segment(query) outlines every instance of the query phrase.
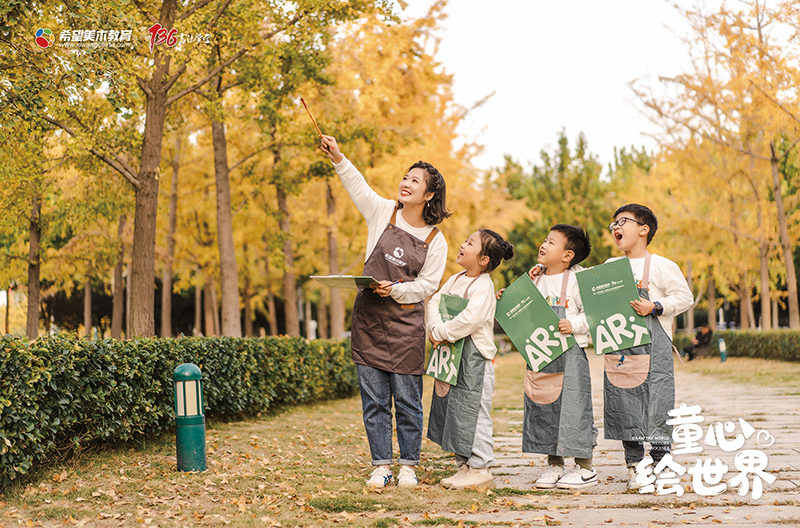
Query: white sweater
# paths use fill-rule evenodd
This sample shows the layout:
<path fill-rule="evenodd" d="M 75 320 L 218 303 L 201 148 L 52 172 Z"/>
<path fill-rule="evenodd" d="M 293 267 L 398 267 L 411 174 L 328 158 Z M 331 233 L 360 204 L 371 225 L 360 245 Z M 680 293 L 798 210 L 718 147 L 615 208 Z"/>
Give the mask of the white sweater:
<path fill-rule="evenodd" d="M 369 186 L 363 176 L 345 156 L 340 163 L 333 166 L 354 203 L 366 220 L 368 233 L 365 262 L 372 253 L 379 239 L 389 223 L 396 204 L 394 200 L 382 198 Z M 441 230 L 430 243 L 424 265 L 415 280 L 392 285 L 391 297 L 400 304 L 410 304 L 422 301 L 436 291 L 443 275 L 446 263 L 448 246 Z M 432 231 L 433 225 L 417 228 L 410 225 L 404 220 L 401 209 L 397 212 L 396 223 L 397 227 L 419 239 L 424 241 Z"/>
<path fill-rule="evenodd" d="M 666 258 L 655 254 L 651 254 L 649 278 L 649 300 L 660 302 L 664 310 L 663 314 L 658 319 L 667 335 L 672 339 L 672 330 L 673 318 L 687 310 L 693 304 L 693 295 L 678 265 Z M 637 284 L 642 280 L 643 274 L 645 257 L 634 259 L 629 259 L 633 274 Z M 616 257 L 607 260 L 612 261 L 623 257 Z"/>
<path fill-rule="evenodd" d="M 437 341 L 444 341 L 453 342 L 465 337 L 471 336 L 481 355 L 488 360 L 493 359 L 497 351 L 493 338 L 493 327 L 496 304 L 494 285 L 489 274 L 483 273 L 473 282 L 474 278 L 459 274 L 453 275 L 437 293 L 429 301 L 427 309 L 427 328 L 432 338 Z M 462 312 L 448 322 L 443 322 L 439 312 L 439 306 L 441 295 L 446 294 L 463 297 L 468 286 L 468 305 Z"/>
<path fill-rule="evenodd" d="M 570 274 L 568 279 L 567 292 L 566 320 L 569 320 L 573 327 L 573 336 L 581 348 L 586 348 L 588 344 L 588 337 L 589 327 L 586 319 L 578 285 L 576 277 L 576 271 L 583 269 L 577 266 L 570 270 Z M 563 278 L 563 273 L 551 275 L 542 275 L 537 282 L 537 287 L 542 294 L 551 306 L 555 306 L 559 303 Z"/>

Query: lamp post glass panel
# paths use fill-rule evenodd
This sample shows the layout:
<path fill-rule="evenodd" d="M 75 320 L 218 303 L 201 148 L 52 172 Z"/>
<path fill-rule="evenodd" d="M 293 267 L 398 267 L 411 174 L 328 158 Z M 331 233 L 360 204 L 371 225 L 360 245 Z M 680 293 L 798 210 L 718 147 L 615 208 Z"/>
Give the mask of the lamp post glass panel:
<path fill-rule="evenodd" d="M 175 413 L 176 433 L 177 467 L 178 471 L 206 471 L 205 424 L 202 385 L 202 373 L 196 365 L 189 363 L 178 365 L 173 374 L 175 396 Z"/>

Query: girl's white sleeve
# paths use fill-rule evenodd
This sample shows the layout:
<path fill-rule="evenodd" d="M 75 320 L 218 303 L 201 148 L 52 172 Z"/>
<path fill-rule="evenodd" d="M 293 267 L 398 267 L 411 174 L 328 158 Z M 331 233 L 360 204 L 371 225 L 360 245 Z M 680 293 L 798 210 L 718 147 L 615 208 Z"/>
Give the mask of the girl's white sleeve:
<path fill-rule="evenodd" d="M 427 315 L 426 328 L 429 335 L 433 327 L 442 323 L 441 315 L 439 312 L 439 306 L 442 290 L 440 290 L 434 294 L 428 303 L 427 308 Z"/>
<path fill-rule="evenodd" d="M 682 272 L 677 264 L 667 259 L 663 259 L 661 263 L 663 267 L 664 271 L 661 275 L 664 281 L 664 297 L 661 299 L 654 299 L 659 301 L 664 309 L 663 316 L 674 317 L 688 310 L 693 302 L 693 295 Z"/>
<path fill-rule="evenodd" d="M 446 265 L 448 247 L 444 235 L 440 232 L 435 237 L 429 247 L 425 263 L 415 280 L 396 284 L 392 286 L 391 297 L 400 304 L 413 304 L 423 300 L 437 290 L 441 281 Z"/>
<path fill-rule="evenodd" d="M 431 335 L 434 340 L 453 342 L 459 339 L 469 336 L 485 324 L 487 320 L 493 320 L 496 303 L 492 281 L 486 281 L 491 286 L 475 292 L 469 300 L 467 307 L 452 320 L 434 326 L 431 330 Z"/>
<path fill-rule="evenodd" d="M 367 222 L 368 227 L 371 227 L 374 222 L 380 217 L 382 212 L 387 206 L 394 207 L 394 201 L 384 198 L 379 195 L 369 186 L 364 177 L 345 156 L 339 164 L 334 164 L 335 169 L 350 197 Z"/>

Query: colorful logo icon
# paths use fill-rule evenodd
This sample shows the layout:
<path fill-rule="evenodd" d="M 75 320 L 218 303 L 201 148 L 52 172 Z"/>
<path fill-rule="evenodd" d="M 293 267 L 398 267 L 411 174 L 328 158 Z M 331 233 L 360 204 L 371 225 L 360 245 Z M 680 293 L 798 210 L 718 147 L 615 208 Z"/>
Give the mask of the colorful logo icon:
<path fill-rule="evenodd" d="M 51 47 L 55 40 L 53 33 L 50 29 L 43 28 L 39 28 L 35 34 L 35 41 L 38 46 L 42 48 L 46 48 Z"/>

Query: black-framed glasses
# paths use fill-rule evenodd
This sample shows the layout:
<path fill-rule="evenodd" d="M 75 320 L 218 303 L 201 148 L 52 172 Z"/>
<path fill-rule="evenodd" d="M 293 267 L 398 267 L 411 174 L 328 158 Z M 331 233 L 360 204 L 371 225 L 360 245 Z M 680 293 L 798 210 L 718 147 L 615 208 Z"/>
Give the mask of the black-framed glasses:
<path fill-rule="evenodd" d="M 627 217 L 623 217 L 613 222 L 608 226 L 610 231 L 613 231 L 617 226 L 621 227 L 625 225 L 628 220 L 635 222 L 640 225 L 647 225 L 644 223 L 639 221 L 632 218 Z"/>

